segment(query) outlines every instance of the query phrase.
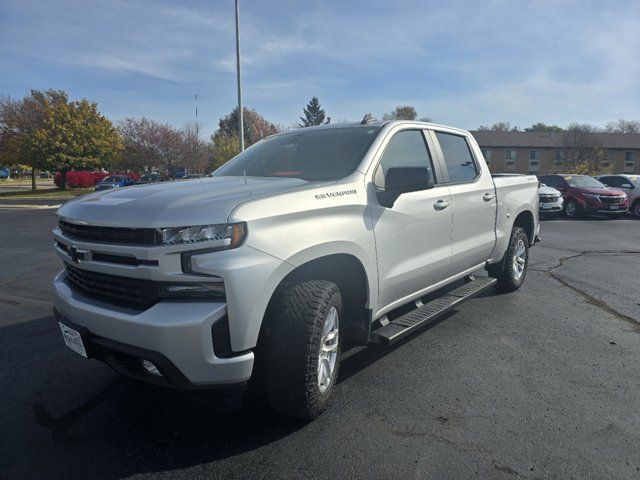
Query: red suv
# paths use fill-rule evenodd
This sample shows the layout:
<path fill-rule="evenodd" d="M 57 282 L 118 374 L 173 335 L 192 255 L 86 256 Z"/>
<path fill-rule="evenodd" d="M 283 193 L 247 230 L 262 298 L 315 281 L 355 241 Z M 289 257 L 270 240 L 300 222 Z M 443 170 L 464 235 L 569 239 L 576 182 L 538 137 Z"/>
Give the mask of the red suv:
<path fill-rule="evenodd" d="M 627 195 L 621 190 L 609 188 L 605 185 L 592 177 L 585 175 L 561 174 L 543 175 L 538 177 L 541 182 L 562 192 L 564 200 L 564 212 L 567 218 L 574 218 L 582 214 L 602 213 L 612 217 L 622 215 L 628 211 L 629 203 Z"/>

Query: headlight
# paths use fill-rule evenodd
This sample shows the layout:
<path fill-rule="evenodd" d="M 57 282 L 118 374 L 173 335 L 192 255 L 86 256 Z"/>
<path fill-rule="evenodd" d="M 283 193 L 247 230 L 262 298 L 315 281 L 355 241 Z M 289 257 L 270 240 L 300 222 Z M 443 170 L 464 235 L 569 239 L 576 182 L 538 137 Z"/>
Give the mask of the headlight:
<path fill-rule="evenodd" d="M 188 244 L 207 241 L 212 242 L 212 248 L 228 249 L 235 248 L 241 245 L 246 235 L 246 225 L 243 221 L 242 223 L 209 225 L 186 227 L 176 227 L 162 228 L 157 230 L 160 236 L 162 245 Z"/>

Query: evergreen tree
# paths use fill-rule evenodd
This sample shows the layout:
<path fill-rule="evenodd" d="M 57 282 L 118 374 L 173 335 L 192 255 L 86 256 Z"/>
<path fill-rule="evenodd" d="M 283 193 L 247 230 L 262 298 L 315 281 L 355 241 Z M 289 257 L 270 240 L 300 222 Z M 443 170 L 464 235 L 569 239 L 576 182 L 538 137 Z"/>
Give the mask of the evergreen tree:
<path fill-rule="evenodd" d="M 325 123 L 325 111 L 321 107 L 320 103 L 317 97 L 313 96 L 310 101 L 305 108 L 303 108 L 304 117 L 300 117 L 301 122 L 300 127 L 306 127 L 320 125 Z"/>

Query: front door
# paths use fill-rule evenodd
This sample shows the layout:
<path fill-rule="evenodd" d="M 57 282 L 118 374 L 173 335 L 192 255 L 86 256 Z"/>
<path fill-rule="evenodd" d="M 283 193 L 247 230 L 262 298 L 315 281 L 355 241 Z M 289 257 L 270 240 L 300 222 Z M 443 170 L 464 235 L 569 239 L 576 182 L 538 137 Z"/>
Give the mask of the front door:
<path fill-rule="evenodd" d="M 392 304 L 396 307 L 413 294 L 450 276 L 451 250 L 451 199 L 448 187 L 440 185 L 434 171 L 431 155 L 427 145 L 424 132 L 420 130 L 401 130 L 392 136 L 385 148 L 374 176 L 375 189 L 383 190 L 386 171 L 393 167 L 424 167 L 425 175 L 434 176 L 435 188 L 402 194 L 390 208 L 380 205 L 374 197 L 372 203 L 372 216 L 378 265 L 379 285 L 379 312 Z"/>

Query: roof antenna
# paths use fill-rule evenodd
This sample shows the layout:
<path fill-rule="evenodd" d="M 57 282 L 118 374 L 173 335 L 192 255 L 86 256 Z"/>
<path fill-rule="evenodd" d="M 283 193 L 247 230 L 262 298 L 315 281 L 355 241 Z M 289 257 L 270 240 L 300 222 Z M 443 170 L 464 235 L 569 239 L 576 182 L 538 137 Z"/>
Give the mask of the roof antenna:
<path fill-rule="evenodd" d="M 376 122 L 377 120 L 376 118 L 371 115 L 371 113 L 367 113 L 363 118 L 361 122 L 359 123 L 362 125 L 364 125 Z"/>

